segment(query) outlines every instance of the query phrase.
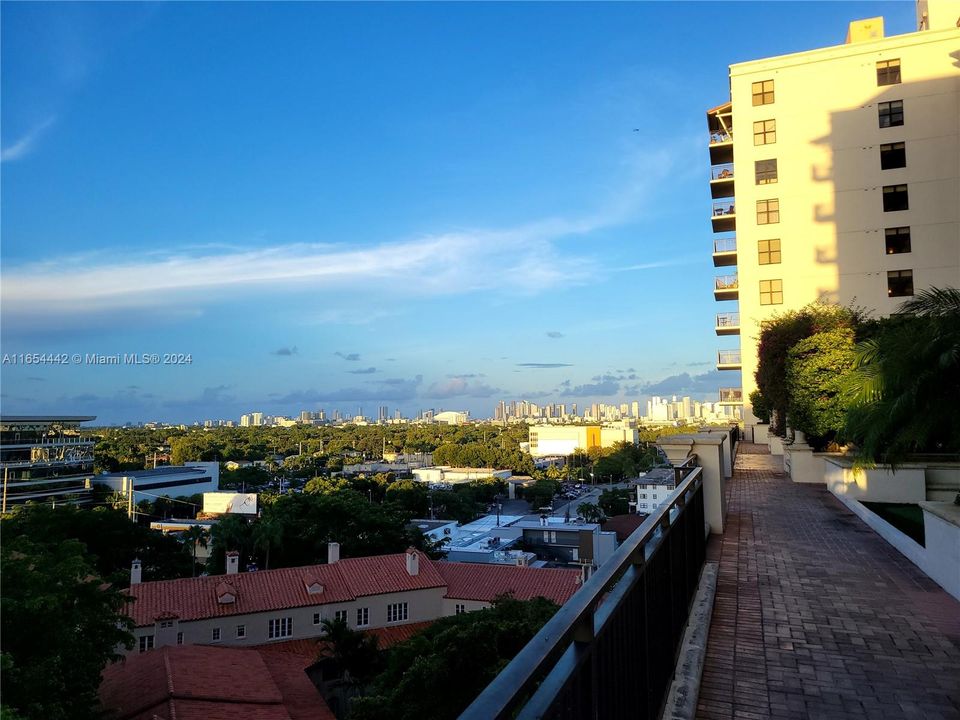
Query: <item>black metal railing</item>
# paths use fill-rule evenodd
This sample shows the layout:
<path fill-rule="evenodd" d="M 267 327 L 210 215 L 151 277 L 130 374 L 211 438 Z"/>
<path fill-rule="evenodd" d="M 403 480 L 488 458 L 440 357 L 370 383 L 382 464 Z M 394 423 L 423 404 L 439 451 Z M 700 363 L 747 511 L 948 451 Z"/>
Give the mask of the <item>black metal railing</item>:
<path fill-rule="evenodd" d="M 668 693 L 682 637 L 706 555 L 702 471 L 694 457 L 675 469 L 678 486 L 669 500 L 658 507 L 532 639 L 462 714 L 460 720 L 543 719 L 556 720 L 658 718 Z"/>

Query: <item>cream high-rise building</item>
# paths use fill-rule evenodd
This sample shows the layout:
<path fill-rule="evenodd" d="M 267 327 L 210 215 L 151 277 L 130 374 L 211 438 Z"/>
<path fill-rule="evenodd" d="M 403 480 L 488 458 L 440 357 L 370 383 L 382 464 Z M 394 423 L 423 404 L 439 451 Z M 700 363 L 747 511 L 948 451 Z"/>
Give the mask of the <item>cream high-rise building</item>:
<path fill-rule="evenodd" d="M 722 402 L 744 402 L 746 423 L 752 424 L 748 394 L 754 390 L 760 322 L 774 315 L 822 299 L 871 310 L 874 316 L 888 315 L 918 289 L 960 285 L 960 1 L 931 0 L 917 3 L 919 32 L 884 38 L 882 17 L 852 22 L 844 45 L 730 65 L 730 101 L 707 112 L 713 205 L 714 265 L 725 272 L 715 280 L 715 298 L 722 303 L 716 321 L 717 336 L 732 336 L 720 342 L 717 369 L 742 369 L 742 388 L 721 389 Z"/>

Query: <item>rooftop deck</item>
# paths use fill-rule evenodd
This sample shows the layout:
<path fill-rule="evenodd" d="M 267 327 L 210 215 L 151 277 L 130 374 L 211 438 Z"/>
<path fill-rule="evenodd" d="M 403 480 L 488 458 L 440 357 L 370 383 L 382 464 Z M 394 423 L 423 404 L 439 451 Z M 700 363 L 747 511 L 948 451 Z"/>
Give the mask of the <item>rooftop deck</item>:
<path fill-rule="evenodd" d="M 734 718 L 960 718 L 960 605 L 838 502 L 824 487 L 794 484 L 783 476 L 781 458 L 762 453 L 761 446 L 741 444 L 734 477 L 728 485 L 729 508 L 725 533 L 708 544 L 708 560 L 719 561 L 718 583 L 697 714 L 703 720 Z"/>

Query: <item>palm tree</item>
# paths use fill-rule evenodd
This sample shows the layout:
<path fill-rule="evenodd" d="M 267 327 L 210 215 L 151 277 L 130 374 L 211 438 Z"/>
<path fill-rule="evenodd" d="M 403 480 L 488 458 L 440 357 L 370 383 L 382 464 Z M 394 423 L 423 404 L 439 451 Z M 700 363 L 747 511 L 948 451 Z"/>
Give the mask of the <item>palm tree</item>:
<path fill-rule="evenodd" d="M 193 560 L 192 568 L 193 570 L 192 574 L 196 577 L 197 549 L 198 546 L 206 549 L 208 545 L 209 531 L 201 525 L 192 525 L 183 534 L 184 541 L 189 543 L 192 550 Z"/>
<path fill-rule="evenodd" d="M 350 628 L 344 619 L 327 619 L 321 622 L 326 642 L 320 651 L 320 659 L 331 659 L 343 674 L 344 683 L 360 687 L 376 673 L 380 665 L 380 655 L 377 637 Z"/>
<path fill-rule="evenodd" d="M 858 344 L 856 365 L 847 388 L 849 407 L 845 421 L 844 438 L 857 444 L 859 460 L 865 464 L 884 463 L 896 466 L 912 453 L 935 451 L 960 452 L 960 415 L 956 411 L 960 398 L 960 290 L 953 288 L 932 288 L 918 293 L 883 324 L 876 336 Z"/>
<path fill-rule="evenodd" d="M 253 537 L 254 547 L 265 548 L 265 569 L 269 571 L 270 565 L 270 553 L 271 547 L 275 547 L 279 549 L 282 545 L 283 540 L 284 526 L 275 516 L 269 514 L 261 517 L 254 526 L 253 533 Z"/>

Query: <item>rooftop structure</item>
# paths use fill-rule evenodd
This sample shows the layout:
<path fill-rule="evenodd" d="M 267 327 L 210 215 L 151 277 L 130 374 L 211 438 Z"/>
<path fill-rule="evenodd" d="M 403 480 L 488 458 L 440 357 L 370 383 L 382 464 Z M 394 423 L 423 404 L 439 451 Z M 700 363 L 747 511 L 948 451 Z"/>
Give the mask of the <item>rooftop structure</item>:
<path fill-rule="evenodd" d="M 615 425 L 539 425 L 531 426 L 529 432 L 529 452 L 533 457 L 564 456 L 570 455 L 576 450 L 588 451 L 595 448 L 607 448 L 621 442 L 637 444 L 639 440 L 638 429 L 625 424 Z"/>
<path fill-rule="evenodd" d="M 434 484 L 456 484 L 467 483 L 477 480 L 491 478 L 505 480 L 513 474 L 510 470 L 485 468 L 457 468 L 449 466 L 434 466 L 412 469 L 413 480 Z"/>
<path fill-rule="evenodd" d="M 132 470 L 95 476 L 94 481 L 126 496 L 133 490 L 133 503 L 146 499 L 151 500 L 165 495 L 171 497 L 184 496 L 218 491 L 219 486 L 219 464 L 215 462 L 194 462 L 179 466 L 164 466 L 136 471 Z"/>

